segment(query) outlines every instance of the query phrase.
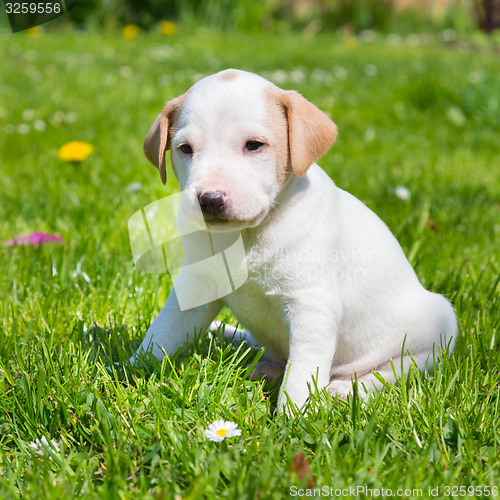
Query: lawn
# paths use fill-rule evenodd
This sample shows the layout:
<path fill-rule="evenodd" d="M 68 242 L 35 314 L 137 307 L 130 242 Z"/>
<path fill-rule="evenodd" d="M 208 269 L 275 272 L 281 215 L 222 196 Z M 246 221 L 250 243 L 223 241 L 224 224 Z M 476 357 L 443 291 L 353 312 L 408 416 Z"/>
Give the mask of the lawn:
<path fill-rule="evenodd" d="M 426 498 L 491 496 L 500 486 L 499 301 L 500 191 L 500 62 L 497 47 L 481 38 L 472 43 L 453 40 L 452 34 L 402 37 L 365 34 L 361 36 L 221 35 L 202 29 L 194 35 L 180 32 L 173 37 L 142 33 L 133 41 L 110 35 L 70 31 L 33 38 L 25 33 L 0 35 L 0 241 L 38 231 L 62 236 L 64 242 L 37 246 L 0 246 L 0 498 L 289 498 L 313 486 L 327 496 Z M 165 100 L 184 92 L 198 78 L 229 66 L 260 73 L 286 89 L 294 88 L 331 115 L 341 131 L 337 143 L 319 162 L 339 186 L 363 200 L 394 232 L 425 286 L 448 297 L 455 304 L 460 330 L 455 352 L 434 375 L 410 373 L 395 386 L 362 404 L 356 396 L 346 401 L 333 400 L 325 393 L 313 396 L 304 414 L 291 418 L 275 413 L 278 384 L 247 380 L 248 366 L 256 354 L 243 346 L 236 350 L 219 336 L 204 336 L 184 354 L 140 369 L 108 373 L 106 363 L 127 359 L 164 303 L 172 285 L 168 275 L 144 274 L 134 268 L 128 237 L 128 218 L 143 206 L 179 190 L 170 168 L 166 188 L 142 154 L 142 141 Z M 236 421 L 243 434 L 217 444 L 207 440 L 203 432 L 216 418 Z M 80 164 L 58 160 L 58 148 L 74 139 L 92 143 L 95 152 Z M 53 448 L 29 446 L 43 437 L 55 443 Z M 228 311 L 221 318 L 234 321 Z"/>

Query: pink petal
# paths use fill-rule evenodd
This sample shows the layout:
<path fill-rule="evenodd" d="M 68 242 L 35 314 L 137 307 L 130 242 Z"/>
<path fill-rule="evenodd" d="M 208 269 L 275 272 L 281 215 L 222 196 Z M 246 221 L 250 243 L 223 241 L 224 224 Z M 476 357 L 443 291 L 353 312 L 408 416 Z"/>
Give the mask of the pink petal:
<path fill-rule="evenodd" d="M 17 236 L 6 241 L 1 244 L 4 246 L 25 245 L 29 245 L 34 246 L 46 244 L 52 242 L 63 243 L 61 236 L 38 232 L 27 235 Z"/>

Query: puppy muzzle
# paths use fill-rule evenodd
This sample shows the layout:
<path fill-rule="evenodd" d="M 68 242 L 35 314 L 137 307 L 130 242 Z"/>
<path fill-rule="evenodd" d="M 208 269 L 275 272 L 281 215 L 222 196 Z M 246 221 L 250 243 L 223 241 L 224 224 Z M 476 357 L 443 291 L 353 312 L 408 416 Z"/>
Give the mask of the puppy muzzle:
<path fill-rule="evenodd" d="M 219 219 L 225 219 L 223 213 L 226 207 L 227 197 L 225 192 L 219 191 L 209 191 L 198 194 L 198 200 L 203 214 L 206 219 L 210 219 L 214 218 Z"/>

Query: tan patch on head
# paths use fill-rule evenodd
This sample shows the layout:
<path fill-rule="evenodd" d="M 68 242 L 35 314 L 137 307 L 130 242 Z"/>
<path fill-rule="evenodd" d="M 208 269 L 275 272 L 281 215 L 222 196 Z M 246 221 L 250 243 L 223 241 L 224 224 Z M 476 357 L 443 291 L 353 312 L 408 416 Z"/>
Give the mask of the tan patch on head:
<path fill-rule="evenodd" d="M 278 159 L 277 172 L 277 180 L 280 185 L 283 185 L 290 175 L 292 171 L 291 167 L 288 134 L 288 123 L 286 113 L 279 100 L 279 96 L 282 91 L 278 87 L 270 86 L 264 90 L 264 95 L 267 106 L 268 114 L 266 122 L 274 135 L 275 143 L 271 145 L 277 150 Z"/>
<path fill-rule="evenodd" d="M 231 81 L 235 79 L 239 76 L 238 72 L 235 70 L 225 70 L 219 74 L 219 79 L 222 80 L 227 81 Z"/>
<path fill-rule="evenodd" d="M 291 168 L 295 174 L 301 176 L 305 174 L 310 166 L 330 148 L 337 136 L 337 128 L 331 119 L 314 105 L 298 93 L 294 91 L 285 91 L 273 86 L 267 92 L 268 98 L 281 106 L 282 110 L 285 114 L 288 125 L 288 155 L 289 163 L 286 168 Z"/>

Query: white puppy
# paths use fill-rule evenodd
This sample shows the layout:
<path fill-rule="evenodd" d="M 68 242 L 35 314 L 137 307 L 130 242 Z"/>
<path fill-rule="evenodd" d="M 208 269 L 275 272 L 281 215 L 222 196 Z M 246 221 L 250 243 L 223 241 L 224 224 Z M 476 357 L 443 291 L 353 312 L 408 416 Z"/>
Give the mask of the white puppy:
<path fill-rule="evenodd" d="M 453 308 L 444 297 L 424 290 L 398 243 L 384 223 L 360 201 L 338 187 L 315 162 L 335 142 L 337 127 L 325 114 L 295 91 L 284 91 L 257 75 L 235 70 L 227 70 L 201 80 L 184 94 L 168 102 L 147 136 L 144 145 L 146 156 L 160 170 L 162 181 L 166 179 L 165 153 L 170 148 L 173 169 L 183 192 L 194 203 L 199 202 L 207 224 L 232 226 L 240 230 L 244 242 L 249 276 L 244 285 L 221 299 L 182 312 L 173 291 L 159 316 L 150 327 L 138 352 L 150 351 L 158 358 L 173 353 L 197 332 L 206 331 L 223 306 L 227 305 L 272 359 L 287 366 L 279 398 L 281 408 L 287 397 L 299 408 L 306 401 L 311 387 L 328 387 L 332 394 L 344 397 L 353 390 L 351 382 L 357 378 L 361 392 L 384 387 L 374 371 L 390 383 L 413 362 L 421 369 L 432 369 L 440 348 L 452 351 L 457 329 Z"/>

